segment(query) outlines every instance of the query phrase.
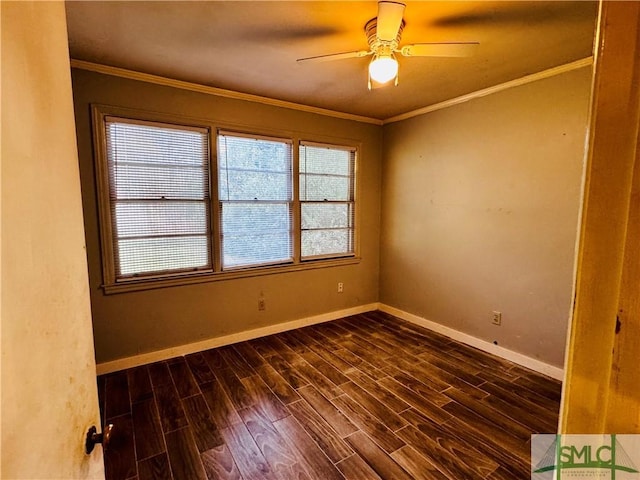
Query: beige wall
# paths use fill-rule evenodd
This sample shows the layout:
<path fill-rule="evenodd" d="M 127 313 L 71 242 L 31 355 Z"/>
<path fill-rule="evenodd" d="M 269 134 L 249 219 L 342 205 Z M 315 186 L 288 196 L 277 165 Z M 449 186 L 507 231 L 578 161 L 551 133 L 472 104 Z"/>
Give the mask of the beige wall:
<path fill-rule="evenodd" d="M 72 74 L 77 123 L 92 307 L 97 361 L 103 362 L 321 314 L 374 302 L 378 300 L 379 248 L 381 127 L 377 126 L 160 86 L 75 69 Z M 96 199 L 90 127 L 90 103 L 96 103 L 180 115 L 257 128 L 298 132 L 310 140 L 319 135 L 362 141 L 359 164 L 360 251 L 362 260 L 359 264 L 151 290 L 110 295 L 104 295 L 101 289 L 101 272 Z M 257 311 L 257 302 L 262 292 L 266 301 L 267 311 Z M 345 283 L 344 293 L 337 294 L 337 282 Z"/>
<path fill-rule="evenodd" d="M 81 203 L 64 6 L 63 2 L 3 2 L 1 6 L 2 29 L 2 211 L 1 215 L 2 235 L 2 375 L 2 452 L 0 477 L 8 479 L 61 479 L 104 478 L 101 448 L 89 457 L 84 452 L 84 438 L 90 424 L 99 425 L 98 405 Z"/>
<path fill-rule="evenodd" d="M 381 302 L 439 323 L 554 365 L 562 366 L 568 318 L 570 314 L 573 270 L 591 75 L 591 69 L 584 68 L 384 127 L 384 147 L 380 293 Z M 491 325 L 492 310 L 502 311 L 503 326 Z"/>
<path fill-rule="evenodd" d="M 557 366 L 562 365 L 570 301 L 591 69 L 585 68 L 381 128 L 371 125 L 165 87 L 79 70 L 73 72 L 74 88 L 97 361 L 103 362 L 379 301 Z M 361 264 L 104 296 L 100 287 L 101 273 L 89 112 L 90 103 L 129 107 L 254 127 L 298 132 L 305 136 L 333 136 L 363 142 L 360 162 Z M 492 310 L 502 311 L 504 324 L 499 328 L 489 324 Z M 264 293 L 268 310 L 257 312 L 257 300 Z M 346 283 L 345 294 L 335 292 L 338 281 Z M 378 225 L 382 207 L 382 229 Z"/>

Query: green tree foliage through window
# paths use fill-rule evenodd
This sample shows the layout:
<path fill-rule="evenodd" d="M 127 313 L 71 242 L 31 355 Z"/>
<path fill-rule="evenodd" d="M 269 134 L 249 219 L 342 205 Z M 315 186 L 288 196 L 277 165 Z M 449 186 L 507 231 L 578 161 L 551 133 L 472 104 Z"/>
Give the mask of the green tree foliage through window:
<path fill-rule="evenodd" d="M 92 107 L 94 123 L 96 172 L 104 289 L 108 293 L 190 283 L 249 275 L 261 269 L 270 274 L 274 269 L 293 270 L 357 262 L 355 243 L 355 176 L 357 151 L 356 147 L 307 142 L 296 139 L 220 130 L 212 123 L 178 119 L 172 116 L 97 105 Z"/>
<path fill-rule="evenodd" d="M 224 269 L 257 265 L 293 262 L 292 232 L 292 145 L 290 141 L 239 136 L 220 132 L 218 136 L 218 173 L 219 195 L 221 209 L 222 267 Z"/>
<path fill-rule="evenodd" d="M 352 254 L 354 250 L 354 183 L 355 149 L 304 144 L 300 146 L 299 164 L 301 215 L 301 257 L 308 258 Z"/>

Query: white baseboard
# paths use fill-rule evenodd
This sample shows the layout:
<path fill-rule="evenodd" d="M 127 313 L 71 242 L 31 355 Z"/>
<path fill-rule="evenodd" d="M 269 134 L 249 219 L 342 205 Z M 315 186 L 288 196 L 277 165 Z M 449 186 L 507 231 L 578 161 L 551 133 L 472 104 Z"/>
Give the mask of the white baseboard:
<path fill-rule="evenodd" d="M 564 379 L 564 370 L 555 366 L 546 363 L 517 352 L 513 351 L 459 331 L 434 322 L 385 304 L 379 302 L 378 309 L 382 311 L 417 325 L 441 334 L 453 339 L 510 361 L 540 373 L 561 381 Z"/>
<path fill-rule="evenodd" d="M 338 319 L 345 317 L 375 310 L 379 310 L 489 353 L 513 362 L 540 373 L 559 380 L 563 380 L 564 370 L 541 361 L 456 330 L 382 303 L 372 303 L 359 306 L 260 328 L 196 342 L 97 364 L 96 370 L 98 375 L 110 373 L 134 367 L 244 341 Z"/>
<path fill-rule="evenodd" d="M 193 353 L 274 334 L 325 322 L 378 309 L 378 303 L 373 303 L 327 313 L 319 315 L 245 331 L 192 343 L 106 362 L 97 364 L 96 369 L 98 375 L 110 373 Z"/>

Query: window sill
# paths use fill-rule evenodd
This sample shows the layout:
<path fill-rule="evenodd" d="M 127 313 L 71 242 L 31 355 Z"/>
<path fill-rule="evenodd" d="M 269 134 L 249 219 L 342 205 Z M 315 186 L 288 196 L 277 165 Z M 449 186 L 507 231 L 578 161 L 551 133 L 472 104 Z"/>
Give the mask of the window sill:
<path fill-rule="evenodd" d="M 326 268 L 357 264 L 361 262 L 361 257 L 348 257 L 328 260 L 311 260 L 296 264 L 252 268 L 214 273 L 210 272 L 158 277 L 154 278 L 136 278 L 102 286 L 105 294 L 107 295 L 187 285 L 213 282 L 260 276 L 294 272 L 322 268 Z"/>

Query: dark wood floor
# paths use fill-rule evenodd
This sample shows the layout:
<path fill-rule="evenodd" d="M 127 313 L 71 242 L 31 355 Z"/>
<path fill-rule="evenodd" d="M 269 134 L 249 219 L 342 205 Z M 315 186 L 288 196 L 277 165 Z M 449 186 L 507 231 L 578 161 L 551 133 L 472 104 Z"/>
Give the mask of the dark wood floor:
<path fill-rule="evenodd" d="M 378 311 L 207 351 L 99 377 L 98 381 L 103 419 L 116 426 L 112 444 L 105 457 L 107 480 L 150 479 L 381 479 L 530 479 L 530 434 L 556 432 L 561 383 Z"/>

